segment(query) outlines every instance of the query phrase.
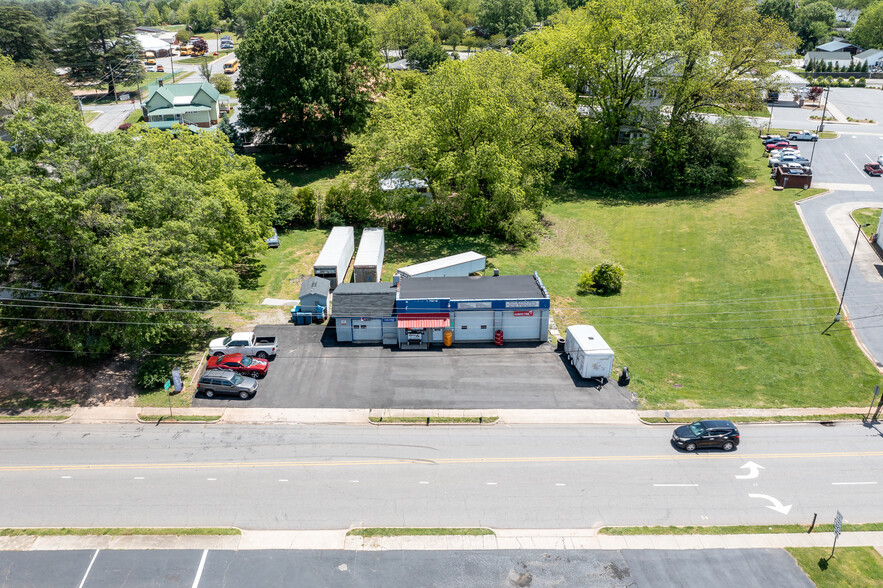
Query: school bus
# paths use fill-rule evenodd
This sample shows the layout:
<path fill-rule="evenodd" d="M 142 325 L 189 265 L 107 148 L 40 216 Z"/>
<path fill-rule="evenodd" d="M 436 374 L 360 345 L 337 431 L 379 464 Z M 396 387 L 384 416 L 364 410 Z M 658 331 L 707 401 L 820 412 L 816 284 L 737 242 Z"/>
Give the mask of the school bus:
<path fill-rule="evenodd" d="M 193 48 L 192 45 L 182 45 L 179 50 L 179 54 L 182 56 L 187 56 L 191 55 L 191 52 Z"/>
<path fill-rule="evenodd" d="M 234 59 L 225 63 L 223 67 L 224 74 L 231 74 L 237 71 L 239 67 L 239 63 L 238 59 Z"/>
<path fill-rule="evenodd" d="M 146 51 L 144 55 L 145 55 L 145 64 L 148 65 L 154 65 L 156 64 L 155 57 L 155 53 L 152 51 Z"/>

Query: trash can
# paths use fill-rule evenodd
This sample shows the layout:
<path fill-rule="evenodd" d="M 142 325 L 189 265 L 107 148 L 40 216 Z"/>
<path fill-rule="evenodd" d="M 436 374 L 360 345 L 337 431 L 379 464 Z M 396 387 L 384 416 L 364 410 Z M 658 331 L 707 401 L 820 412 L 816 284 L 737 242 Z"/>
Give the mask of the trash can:
<path fill-rule="evenodd" d="M 627 386 L 630 382 L 630 373 L 628 367 L 624 367 L 618 380 L 618 386 Z"/>

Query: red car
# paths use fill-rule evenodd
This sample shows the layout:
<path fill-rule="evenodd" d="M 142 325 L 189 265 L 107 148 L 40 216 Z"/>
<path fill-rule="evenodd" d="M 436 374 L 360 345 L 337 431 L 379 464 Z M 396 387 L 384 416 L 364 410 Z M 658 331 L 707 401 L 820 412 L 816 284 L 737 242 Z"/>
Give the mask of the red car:
<path fill-rule="evenodd" d="M 776 149 L 789 148 L 800 149 L 797 145 L 786 140 L 766 144 L 765 147 L 766 151 L 770 151 Z"/>
<path fill-rule="evenodd" d="M 261 377 L 265 376 L 268 370 L 269 362 L 263 359 L 247 357 L 240 354 L 230 354 L 221 356 L 210 356 L 207 361 L 206 370 L 215 369 L 222 369 L 231 370 L 250 377 Z"/>
<path fill-rule="evenodd" d="M 876 163 L 867 163 L 863 166 L 866 173 L 871 176 L 883 176 L 883 165 Z"/>

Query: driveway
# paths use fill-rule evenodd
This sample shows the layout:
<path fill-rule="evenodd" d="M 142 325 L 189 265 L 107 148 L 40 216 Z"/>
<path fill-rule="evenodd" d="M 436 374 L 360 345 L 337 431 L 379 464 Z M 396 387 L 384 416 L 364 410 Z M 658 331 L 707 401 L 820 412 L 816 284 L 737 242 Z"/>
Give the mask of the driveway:
<path fill-rule="evenodd" d="M 478 409 L 528 408 L 547 409 L 627 409 L 635 407 L 630 392 L 613 381 L 599 388 L 597 382 L 583 380 L 550 344 L 463 345 L 419 351 L 404 351 L 378 345 L 336 344 L 332 329 L 318 326 L 270 325 L 255 328 L 258 335 L 274 335 L 278 338 L 279 352 L 255 397 L 250 401 L 196 398 L 192 406 L 219 406 L 273 408 L 359 408 Z"/>

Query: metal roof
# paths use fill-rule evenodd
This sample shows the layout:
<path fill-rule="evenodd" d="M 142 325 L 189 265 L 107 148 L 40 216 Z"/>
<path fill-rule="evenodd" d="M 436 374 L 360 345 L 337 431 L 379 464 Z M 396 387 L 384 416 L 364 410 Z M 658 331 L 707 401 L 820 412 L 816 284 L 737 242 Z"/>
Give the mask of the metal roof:
<path fill-rule="evenodd" d="M 365 282 L 363 283 L 343 283 L 338 285 L 333 294 L 331 308 L 332 317 L 389 317 L 394 315 L 396 295 L 396 286 L 389 282 Z"/>
<path fill-rule="evenodd" d="M 442 328 L 450 326 L 450 318 L 448 313 L 415 313 L 411 314 L 402 314 L 398 315 L 397 328 Z"/>
<path fill-rule="evenodd" d="M 486 259 L 485 256 L 473 251 L 458 254 L 437 259 L 397 269 L 398 272 L 409 276 L 421 274 L 463 263 L 484 259 Z"/>
<path fill-rule="evenodd" d="M 509 276 L 499 276 L 433 277 L 425 278 L 417 277 L 404 279 L 399 282 L 399 299 L 432 299 L 477 300 L 528 299 L 544 299 L 548 297 L 532 275 L 513 275 Z"/>
<path fill-rule="evenodd" d="M 319 277 L 310 277 L 303 281 L 300 289 L 299 296 L 301 298 L 309 295 L 318 294 L 327 297 L 330 291 L 330 280 Z"/>
<path fill-rule="evenodd" d="M 594 327 L 589 325 L 574 325 L 567 328 L 566 335 L 568 339 L 572 338 L 578 345 L 581 350 L 588 352 L 606 352 L 613 353 L 612 349 L 605 341 Z"/>
<path fill-rule="evenodd" d="M 846 42 L 842 41 L 832 41 L 827 43 L 820 45 L 816 47 L 816 51 L 833 52 L 837 52 L 842 50 L 848 47 L 857 47 L 851 43 Z"/>
<path fill-rule="evenodd" d="M 358 251 L 355 259 L 354 266 L 375 266 L 380 256 L 381 250 L 384 244 L 384 228 L 364 228 L 359 244 Z"/>
<path fill-rule="evenodd" d="M 354 231 L 353 227 L 345 226 L 333 227 L 319 255 L 314 264 L 314 267 L 337 267 L 341 258 L 341 252 L 353 238 Z"/>

